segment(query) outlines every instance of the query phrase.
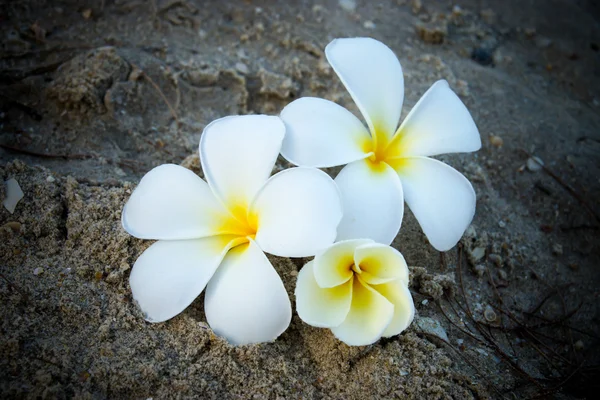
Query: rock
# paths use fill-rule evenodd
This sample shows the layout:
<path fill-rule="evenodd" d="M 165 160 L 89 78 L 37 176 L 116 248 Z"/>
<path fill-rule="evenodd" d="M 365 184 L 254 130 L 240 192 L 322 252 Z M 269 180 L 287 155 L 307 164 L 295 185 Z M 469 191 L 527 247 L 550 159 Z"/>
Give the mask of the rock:
<path fill-rule="evenodd" d="M 489 49 L 479 47 L 473 49 L 471 53 L 471 59 L 475 61 L 481 65 L 486 66 L 493 65 L 493 51 Z"/>
<path fill-rule="evenodd" d="M 7 210 L 11 214 L 13 214 L 19 201 L 24 197 L 24 194 L 16 179 L 12 178 L 4 182 L 5 190 L 5 198 L 3 201 L 3 205 Z"/>
<path fill-rule="evenodd" d="M 528 159 L 526 163 L 527 169 L 532 172 L 536 172 L 542 169 L 542 168 L 544 164 L 542 160 L 538 157 L 537 156 L 533 156 L 529 158 Z"/>
<path fill-rule="evenodd" d="M 46 179 L 47 182 L 52 183 L 56 181 L 56 179 L 51 175 L 49 175 Z"/>
<path fill-rule="evenodd" d="M 374 22 L 369 20 L 368 20 L 364 22 L 363 26 L 367 29 L 375 29 L 376 26 Z"/>
<path fill-rule="evenodd" d="M 249 69 L 247 65 L 241 62 L 237 62 L 235 65 L 235 69 L 242 74 L 246 75 L 249 73 Z"/>
<path fill-rule="evenodd" d="M 503 140 L 501 137 L 494 135 L 490 135 L 489 138 L 490 143 L 494 146 L 497 147 L 502 147 L 503 145 Z"/>
<path fill-rule="evenodd" d="M 419 329 L 424 333 L 434 336 L 446 342 L 450 341 L 449 340 L 446 332 L 439 321 L 432 318 L 426 317 L 417 317 L 414 322 L 415 326 Z"/>
<path fill-rule="evenodd" d="M 33 274 L 36 276 L 41 275 L 44 271 L 44 269 L 40 267 L 38 267 L 34 269 Z"/>
<path fill-rule="evenodd" d="M 479 265 L 475 265 L 473 269 L 474 269 L 475 274 L 479 277 L 481 277 L 485 274 L 486 270 L 486 269 L 485 265 L 481 264 L 477 264 Z"/>
<path fill-rule="evenodd" d="M 411 3 L 411 9 L 414 14 L 418 14 L 421 10 L 422 8 L 422 4 L 421 0 L 412 0 Z"/>
<path fill-rule="evenodd" d="M 290 77 L 274 73 L 261 68 L 258 73 L 258 76 L 261 82 L 261 86 L 259 90 L 259 93 L 273 96 L 282 99 L 289 99 L 298 89 Z"/>
<path fill-rule="evenodd" d="M 346 11 L 351 13 L 355 11 L 356 7 L 356 1 L 354 0 L 339 0 L 338 3 L 341 8 Z"/>
<path fill-rule="evenodd" d="M 483 247 L 477 247 L 471 250 L 468 250 L 468 256 L 470 261 L 474 264 L 475 264 L 482 259 L 485 255 L 486 249 Z"/>
<path fill-rule="evenodd" d="M 426 43 L 433 44 L 439 44 L 443 43 L 447 34 L 447 27 L 445 23 L 432 23 L 428 24 L 422 23 L 416 23 L 415 28 L 416 32 L 421 40 L 422 40 Z"/>
<path fill-rule="evenodd" d="M 554 243 L 552 246 L 552 254 L 558 256 L 562 255 L 563 253 L 563 246 L 557 243 Z"/>
<path fill-rule="evenodd" d="M 484 317 L 486 320 L 487 321 L 491 323 L 495 322 L 497 320 L 497 316 L 495 312 L 492 307 L 488 305 L 485 310 L 484 313 Z"/>
<path fill-rule="evenodd" d="M 502 257 L 497 254 L 490 254 L 488 257 L 489 260 L 493 262 L 496 266 L 502 266 L 503 262 L 503 261 Z"/>

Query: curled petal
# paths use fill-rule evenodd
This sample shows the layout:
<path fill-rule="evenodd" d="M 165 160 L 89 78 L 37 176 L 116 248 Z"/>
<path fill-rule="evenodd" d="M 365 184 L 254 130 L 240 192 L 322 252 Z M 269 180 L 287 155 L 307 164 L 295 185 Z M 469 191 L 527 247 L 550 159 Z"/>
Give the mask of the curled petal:
<path fill-rule="evenodd" d="M 301 257 L 312 256 L 319 250 L 333 243 L 336 233 L 336 228 L 342 217 L 342 208 L 338 190 L 333 180 L 325 173 L 317 169 L 300 167 L 285 170 L 271 177 L 258 194 L 251 207 L 251 214 L 256 218 L 258 227 L 256 237 L 256 241 L 263 250 L 275 255 L 287 257 Z"/>
<path fill-rule="evenodd" d="M 429 156 L 448 153 L 477 151 L 481 148 L 481 139 L 477 128 L 468 110 L 459 98 L 450 88 L 446 80 L 440 80 L 435 83 L 422 97 L 406 117 L 388 148 L 389 157 L 400 156 Z"/>
<path fill-rule="evenodd" d="M 345 320 L 350 308 L 352 297 L 352 276 L 346 282 L 331 288 L 323 288 L 318 285 L 313 271 L 314 265 L 314 261 L 310 261 L 300 270 L 295 291 L 296 301 L 296 306 L 299 317 L 308 324 L 313 326 L 327 328 L 338 326 Z"/>
<path fill-rule="evenodd" d="M 405 330 L 413 321 L 415 313 L 415 309 L 412 297 L 406 283 L 399 280 L 394 281 L 379 285 L 371 286 L 387 299 L 391 303 L 394 305 L 394 314 L 390 323 L 382 334 L 383 337 L 388 337 L 396 335 Z"/>
<path fill-rule="evenodd" d="M 224 337 L 230 342 L 237 345 L 274 341 L 288 326 L 291 319 L 291 306 L 287 293 L 279 276 L 258 245 L 252 241 L 247 244 L 238 246 L 229 251 L 225 258 L 209 283 L 205 295 L 205 308 L 207 320 L 212 329 L 218 334 Z"/>
<path fill-rule="evenodd" d="M 372 139 L 362 122 L 346 109 L 330 101 L 317 98 L 305 97 L 294 101 L 286 106 L 281 113 L 281 117 L 286 126 L 286 133 L 282 148 L 281 153 L 291 163 L 302 166 L 323 168 L 346 164 L 366 157 L 365 148 Z"/>
<path fill-rule="evenodd" d="M 360 267 L 361 272 L 360 276 L 365 282 L 374 285 L 401 279 L 400 280 L 408 284 L 408 268 L 404 258 L 399 251 L 389 246 L 377 243 L 371 243 L 357 247 L 354 254 L 354 263 Z"/>
<path fill-rule="evenodd" d="M 343 204 L 344 215 L 338 229 L 337 241 L 358 238 L 368 238 L 380 243 L 387 244 L 391 243 L 400 229 L 404 208 L 404 204 L 402 186 L 395 171 L 385 163 L 373 164 L 366 159 L 349 164 L 343 168 L 335 180 L 340 190 Z"/>
<path fill-rule="evenodd" d="M 362 283 L 360 279 L 355 278 L 353 284 L 352 302 L 350 311 L 342 324 L 331 329 L 335 336 L 342 341 L 349 345 L 359 346 L 372 344 L 380 338 L 392 319 L 394 314 L 394 306 L 383 296 L 367 284 Z"/>
<path fill-rule="evenodd" d="M 159 241 L 155 243 L 142 253 L 133 266 L 129 281 L 134 299 L 138 304 L 148 321 L 153 322 L 160 322 L 170 319 L 184 310 L 201 293 L 219 265 L 229 247 L 232 236 L 221 236 L 193 240 Z"/>
<path fill-rule="evenodd" d="M 475 213 L 476 197 L 474 190 L 470 182 L 460 173 L 448 165 L 437 160 L 425 157 L 412 157 L 404 159 L 396 168 L 401 180 L 407 203 L 433 247 L 440 251 L 447 251 L 457 243 L 471 222 Z"/>
<path fill-rule="evenodd" d="M 178 165 L 166 164 L 155 168 L 148 172 L 141 180 L 123 209 L 122 218 L 122 224 L 124 229 L 133 236 L 143 239 L 162 239 L 169 240 L 190 239 L 210 236 L 221 233 L 220 227 L 230 218 L 229 214 L 215 197 L 206 183 L 191 171 Z"/>
<path fill-rule="evenodd" d="M 317 284 L 322 288 L 332 288 L 350 280 L 353 274 L 352 267 L 354 263 L 354 254 L 357 247 L 374 242 L 369 239 L 356 239 L 354 240 L 348 240 L 337 242 L 315 256 L 313 268 Z"/>
<path fill-rule="evenodd" d="M 281 147 L 285 131 L 285 126 L 279 117 L 259 115 L 225 117 L 212 122 L 205 128 L 200 140 L 200 158 L 203 170 L 209 184 L 215 193 L 235 216 L 243 220 L 251 201 L 270 176 Z"/>
<path fill-rule="evenodd" d="M 351 95 L 367 122 L 372 134 L 377 141 L 389 141 L 397 127 L 402 107 L 404 88 L 403 75 L 401 65 L 392 50 L 379 41 L 369 38 L 349 38 L 345 39 L 336 39 L 329 43 L 325 50 L 327 59 Z"/>

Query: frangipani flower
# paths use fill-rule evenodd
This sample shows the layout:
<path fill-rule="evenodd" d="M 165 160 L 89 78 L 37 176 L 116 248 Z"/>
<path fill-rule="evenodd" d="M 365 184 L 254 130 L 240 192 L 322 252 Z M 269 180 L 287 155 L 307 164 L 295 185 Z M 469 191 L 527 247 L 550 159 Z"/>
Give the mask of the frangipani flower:
<path fill-rule="evenodd" d="M 399 334 L 408 327 L 414 318 L 415 308 L 408 286 L 408 268 L 402 255 L 392 247 L 376 243 L 368 239 L 355 239 L 336 243 L 321 253 L 303 267 L 299 273 L 295 292 L 297 312 L 301 319 L 308 324 L 318 327 L 330 328 L 336 337 L 349 345 L 367 345 L 373 343 L 383 336 L 388 337 Z"/>
<path fill-rule="evenodd" d="M 124 207 L 122 221 L 123 229 L 139 239 L 159 239 L 138 258 L 131 272 L 130 283 L 133 295 L 149 322 L 159 322 L 167 320 L 182 312 L 206 287 L 205 302 L 206 319 L 213 330 L 235 344 L 255 343 L 273 340 L 288 327 L 291 317 L 291 305 L 282 281 L 263 252 L 289 257 L 310 256 L 333 242 L 342 213 L 338 190 L 332 179 L 322 171 L 312 168 L 292 168 L 269 177 L 281 147 L 285 129 L 279 117 L 255 115 L 222 118 L 209 124 L 203 132 L 200 144 L 200 159 L 208 184 L 192 172 L 178 165 L 161 165 L 144 176 Z"/>
<path fill-rule="evenodd" d="M 402 106 L 404 85 L 401 66 L 393 52 L 382 43 L 370 38 L 335 39 L 325 49 L 327 59 L 351 95 L 367 123 L 368 129 L 348 110 L 330 101 L 316 98 L 301 98 L 287 105 L 281 114 L 287 129 L 281 155 L 296 165 L 318 167 L 330 167 L 350 163 L 337 175 L 336 182 L 340 188 L 344 209 L 344 217 L 338 228 L 338 240 L 368 237 L 378 242 L 390 244 L 399 231 L 406 201 L 432 245 L 443 252 L 456 244 L 473 218 L 476 199 L 475 193 L 469 181 L 452 167 L 428 157 L 445 153 L 477 151 L 481 146 L 479 132 L 467 109 L 445 81 L 438 81 L 427 91 L 411 111 L 401 125 L 397 128 Z"/>

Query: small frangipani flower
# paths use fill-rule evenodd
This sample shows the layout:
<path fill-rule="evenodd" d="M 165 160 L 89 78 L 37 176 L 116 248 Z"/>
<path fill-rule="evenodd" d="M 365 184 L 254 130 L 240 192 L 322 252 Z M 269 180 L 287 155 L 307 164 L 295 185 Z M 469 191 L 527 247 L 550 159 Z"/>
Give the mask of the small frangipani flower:
<path fill-rule="evenodd" d="M 158 240 L 137 259 L 129 276 L 133 296 L 149 322 L 163 322 L 182 312 L 206 287 L 205 308 L 207 321 L 214 331 L 234 344 L 256 343 L 274 340 L 288 327 L 291 317 L 291 304 L 281 279 L 263 252 L 286 257 L 301 257 L 314 255 L 317 251 L 333 243 L 342 213 L 338 189 L 332 179 L 322 171 L 312 168 L 292 168 L 270 176 L 280 149 L 285 131 L 282 121 L 277 117 L 255 115 L 227 117 L 214 121 L 205 128 L 200 143 L 201 164 L 208 183 L 187 169 L 176 165 L 162 165 L 153 169 L 144 176 L 124 207 L 122 221 L 123 228 L 137 238 Z"/>
<path fill-rule="evenodd" d="M 405 330 L 413 320 L 415 312 L 414 304 L 408 286 L 408 269 L 402 254 L 390 246 L 376 243 L 369 239 L 355 239 L 338 242 L 316 255 L 314 259 L 306 264 L 299 273 L 295 292 L 297 312 L 301 319 L 308 324 L 317 327 L 330 328 L 336 337 L 347 344 L 356 346 L 372 344 L 380 338 L 394 336 Z"/>
<path fill-rule="evenodd" d="M 468 110 L 444 80 L 436 82 L 422 97 L 398 127 L 403 100 L 404 84 L 401 66 L 393 51 L 380 42 L 369 38 L 335 39 L 325 49 L 326 57 L 352 97 L 367 123 L 368 129 L 348 110 L 328 100 L 307 97 L 296 100 L 285 107 L 281 114 L 287 129 L 281 153 L 289 161 L 297 165 L 323 168 L 347 164 L 335 179 L 341 192 L 345 215 L 339 227 L 337 240 L 360 238 L 370 238 L 380 243 L 390 244 L 399 231 L 406 201 L 430 242 L 437 249 L 443 251 L 450 249 L 457 243 L 474 216 L 476 197 L 472 186 L 466 178 L 450 166 L 429 157 L 445 153 L 477 151 L 481 146 L 479 132 Z"/>

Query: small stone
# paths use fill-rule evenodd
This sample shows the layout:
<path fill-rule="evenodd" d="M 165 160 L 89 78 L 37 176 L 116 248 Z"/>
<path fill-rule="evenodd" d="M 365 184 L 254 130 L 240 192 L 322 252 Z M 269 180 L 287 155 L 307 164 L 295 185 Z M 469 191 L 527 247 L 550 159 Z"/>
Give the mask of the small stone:
<path fill-rule="evenodd" d="M 402 376 L 406 376 L 410 373 L 404 370 L 400 370 L 399 373 Z"/>
<path fill-rule="evenodd" d="M 88 8 L 82 11 L 82 16 L 87 20 L 91 18 L 92 14 L 92 10 Z"/>
<path fill-rule="evenodd" d="M 584 344 L 582 340 L 579 340 L 575 342 L 574 345 L 575 350 L 577 350 L 579 351 L 584 349 Z"/>
<path fill-rule="evenodd" d="M 542 160 L 538 157 L 537 156 L 533 156 L 529 158 L 528 159 L 526 163 L 527 169 L 532 172 L 536 172 L 541 170 L 544 164 Z"/>
<path fill-rule="evenodd" d="M 471 251 L 470 250 L 470 254 L 472 261 L 476 262 L 482 259 L 485 255 L 485 251 L 486 251 L 484 247 L 477 247 Z"/>
<path fill-rule="evenodd" d="M 502 220 L 501 219 L 498 223 L 498 226 L 501 228 L 505 228 L 506 226 L 506 222 L 505 222 Z"/>
<path fill-rule="evenodd" d="M 338 3 L 340 7 L 344 10 L 348 12 L 354 12 L 356 8 L 356 1 L 354 0 L 339 0 Z"/>
<path fill-rule="evenodd" d="M 485 310 L 484 312 L 484 316 L 487 321 L 490 322 L 495 322 L 497 318 L 497 316 L 495 312 L 492 307 L 488 305 Z"/>
<path fill-rule="evenodd" d="M 484 66 L 488 66 L 493 64 L 493 51 L 485 48 L 474 48 L 471 53 L 471 59 Z"/>
<path fill-rule="evenodd" d="M 454 5 L 452 9 L 452 14 L 453 16 L 458 17 L 463 15 L 463 11 L 461 7 L 458 5 Z"/>
<path fill-rule="evenodd" d="M 429 24 L 419 23 L 415 25 L 415 29 L 420 39 L 426 43 L 433 44 L 439 44 L 443 43 L 447 34 L 447 28 L 445 24 Z"/>
<path fill-rule="evenodd" d="M 529 38 L 532 38 L 537 35 L 535 34 L 537 33 L 535 28 L 531 28 L 525 28 L 524 31 L 525 35 Z"/>
<path fill-rule="evenodd" d="M 242 74 L 246 75 L 249 73 L 249 69 L 247 65 L 241 62 L 237 62 L 235 65 L 235 69 Z"/>
<path fill-rule="evenodd" d="M 22 224 L 20 222 L 14 221 L 9 221 L 2 226 L 3 229 L 10 230 L 15 233 L 20 231 L 21 229 Z"/>
<path fill-rule="evenodd" d="M 503 263 L 502 257 L 497 254 L 490 254 L 487 258 L 497 266 L 501 266 Z"/>
<path fill-rule="evenodd" d="M 422 4 L 421 0 L 412 0 L 411 3 L 411 9 L 414 14 L 416 14 L 420 12 L 422 8 Z"/>
<path fill-rule="evenodd" d="M 33 274 L 36 276 L 41 275 L 44 271 L 44 269 L 40 267 L 38 267 L 34 269 Z"/>
<path fill-rule="evenodd" d="M 490 135 L 489 138 L 490 143 L 494 146 L 497 147 L 502 147 L 503 145 L 503 139 L 499 136 L 494 135 Z"/>
<path fill-rule="evenodd" d="M 552 247 L 552 254 L 558 256 L 562 255 L 563 253 L 563 247 L 561 244 L 555 243 L 554 243 Z"/>
<path fill-rule="evenodd" d="M 13 178 L 12 178 L 4 182 L 5 186 L 5 198 L 3 202 L 3 205 L 7 210 L 10 214 L 13 214 L 19 201 L 25 196 L 17 181 Z"/>
<path fill-rule="evenodd" d="M 56 179 L 51 175 L 49 175 L 46 179 L 47 182 L 52 183 L 56 181 Z"/>
<path fill-rule="evenodd" d="M 429 301 L 428 299 L 425 299 L 420 303 L 425 306 L 427 305 Z"/>
<path fill-rule="evenodd" d="M 375 29 L 376 26 L 374 22 L 369 20 L 368 20 L 364 22 L 363 26 L 367 29 Z"/>
<path fill-rule="evenodd" d="M 505 281 L 508 279 L 507 272 L 505 270 L 501 269 L 499 271 L 498 269 L 498 274 L 499 278 Z"/>
<path fill-rule="evenodd" d="M 448 342 L 448 337 L 446 332 L 439 321 L 428 317 L 420 317 L 415 320 L 415 325 L 423 332 L 437 337 L 447 342 Z"/>
<path fill-rule="evenodd" d="M 486 269 L 485 265 L 481 264 L 479 264 L 475 266 L 474 269 L 475 274 L 479 277 L 481 277 L 485 274 L 486 270 Z"/>

